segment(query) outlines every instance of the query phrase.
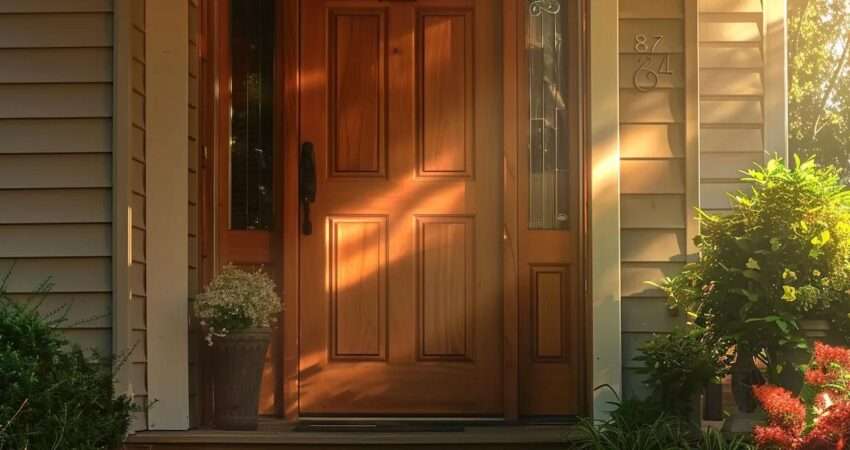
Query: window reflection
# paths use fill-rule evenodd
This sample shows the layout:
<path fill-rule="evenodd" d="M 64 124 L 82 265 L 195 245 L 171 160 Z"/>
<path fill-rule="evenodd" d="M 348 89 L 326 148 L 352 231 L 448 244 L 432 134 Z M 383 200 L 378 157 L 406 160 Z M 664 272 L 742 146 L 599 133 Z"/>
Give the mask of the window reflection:
<path fill-rule="evenodd" d="M 565 9 L 558 0 L 528 0 L 526 41 L 528 59 L 529 115 L 529 229 L 565 229 L 568 225 L 568 148 L 566 64 L 567 60 L 565 37 L 563 31 Z"/>
<path fill-rule="evenodd" d="M 272 228 L 274 219 L 273 196 L 273 92 L 273 67 L 275 42 L 274 23 L 274 0 L 231 0 L 230 39 L 231 56 L 230 191 L 231 229 L 242 230 L 268 230 Z"/>

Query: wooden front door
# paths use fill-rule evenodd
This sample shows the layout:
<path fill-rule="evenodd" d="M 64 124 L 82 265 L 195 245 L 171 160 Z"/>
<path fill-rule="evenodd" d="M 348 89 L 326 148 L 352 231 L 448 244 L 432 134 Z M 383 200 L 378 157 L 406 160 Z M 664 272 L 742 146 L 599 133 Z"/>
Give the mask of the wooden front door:
<path fill-rule="evenodd" d="M 300 139 L 313 144 L 317 177 L 315 202 L 308 208 L 313 234 L 300 234 L 299 401 L 301 415 L 414 415 L 497 416 L 503 414 L 502 217 L 502 111 L 500 1 L 491 0 L 302 0 L 300 15 L 301 48 Z"/>

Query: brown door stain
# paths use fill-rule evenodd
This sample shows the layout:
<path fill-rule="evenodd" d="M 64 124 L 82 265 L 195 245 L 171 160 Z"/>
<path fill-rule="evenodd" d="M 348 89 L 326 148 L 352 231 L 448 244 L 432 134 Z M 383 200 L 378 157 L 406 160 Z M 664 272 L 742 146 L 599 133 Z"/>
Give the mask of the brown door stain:
<path fill-rule="evenodd" d="M 300 236 L 299 372 L 298 376 L 300 415 L 503 415 L 502 216 L 501 68 L 500 2 L 489 0 L 346 1 L 332 0 L 301 1 L 301 54 L 300 139 L 314 144 L 318 179 L 316 201 L 311 207 L 313 234 Z"/>

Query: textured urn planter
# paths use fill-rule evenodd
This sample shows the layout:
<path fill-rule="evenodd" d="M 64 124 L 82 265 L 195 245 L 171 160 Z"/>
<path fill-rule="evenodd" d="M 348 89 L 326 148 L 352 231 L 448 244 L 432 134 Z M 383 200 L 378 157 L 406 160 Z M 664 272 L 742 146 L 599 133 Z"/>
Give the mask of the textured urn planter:
<path fill-rule="evenodd" d="M 213 353 L 214 389 L 214 419 L 216 428 L 227 430 L 257 430 L 259 397 L 262 372 L 272 330 L 268 328 L 253 328 L 232 333 L 225 337 L 214 337 Z"/>

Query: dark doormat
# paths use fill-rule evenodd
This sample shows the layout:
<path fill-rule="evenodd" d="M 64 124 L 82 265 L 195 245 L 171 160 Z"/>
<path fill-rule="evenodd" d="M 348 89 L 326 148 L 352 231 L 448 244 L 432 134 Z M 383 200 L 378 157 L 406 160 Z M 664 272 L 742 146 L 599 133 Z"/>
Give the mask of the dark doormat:
<path fill-rule="evenodd" d="M 296 432 L 361 432 L 384 433 L 394 433 L 401 432 L 405 433 L 414 432 L 462 432 L 466 430 L 463 424 L 439 422 L 386 422 L 382 421 L 370 422 L 345 422 L 325 421 L 319 422 L 312 421 L 308 422 L 299 422 L 292 430 Z"/>

